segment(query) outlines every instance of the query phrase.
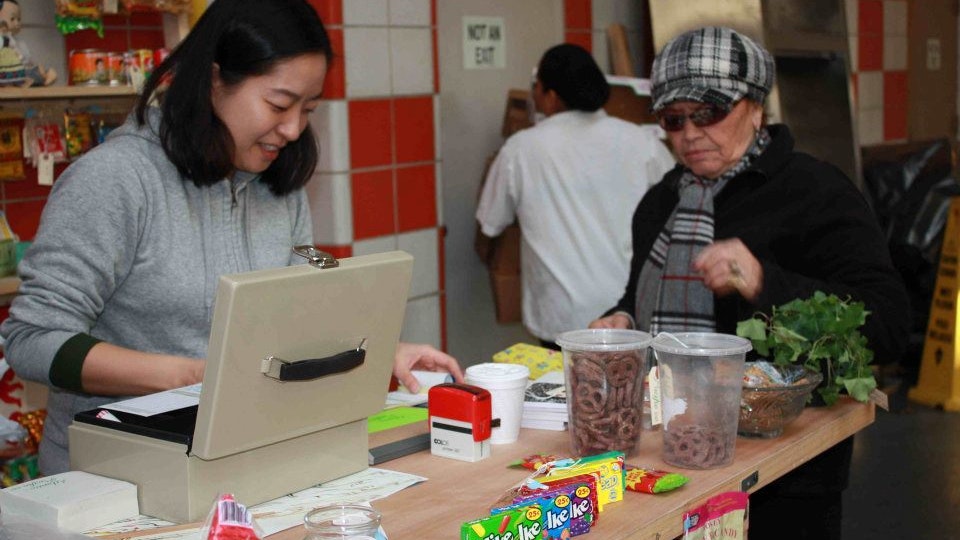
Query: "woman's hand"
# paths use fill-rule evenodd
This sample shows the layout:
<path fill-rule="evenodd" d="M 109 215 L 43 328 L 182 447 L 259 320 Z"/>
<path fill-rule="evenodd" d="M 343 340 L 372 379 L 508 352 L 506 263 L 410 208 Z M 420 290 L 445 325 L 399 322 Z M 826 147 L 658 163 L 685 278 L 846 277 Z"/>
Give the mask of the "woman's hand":
<path fill-rule="evenodd" d="M 202 382 L 205 368 L 205 361 L 191 358 L 141 352 L 102 342 L 90 349 L 84 361 L 81 373 L 81 383 L 85 392 L 100 395 L 143 395 L 190 385 Z"/>
<path fill-rule="evenodd" d="M 617 312 L 608 316 L 597 319 L 591 322 L 587 327 L 591 329 L 600 329 L 604 328 L 617 329 L 630 329 L 633 325 L 633 321 L 624 313 Z"/>
<path fill-rule="evenodd" d="M 414 369 L 429 371 L 445 371 L 450 373 L 457 382 L 463 383 L 463 374 L 459 364 L 455 358 L 429 345 L 423 344 L 416 344 L 400 342 L 397 347 L 395 358 L 393 373 L 401 384 L 413 394 L 419 391 L 419 383 L 411 372 Z"/>
<path fill-rule="evenodd" d="M 704 284 L 718 296 L 724 296 L 737 292 L 746 300 L 753 301 L 758 297 L 763 287 L 763 269 L 761 264 L 741 240 L 735 238 L 715 242 L 704 249 L 693 262 L 693 268 L 701 274 Z"/>

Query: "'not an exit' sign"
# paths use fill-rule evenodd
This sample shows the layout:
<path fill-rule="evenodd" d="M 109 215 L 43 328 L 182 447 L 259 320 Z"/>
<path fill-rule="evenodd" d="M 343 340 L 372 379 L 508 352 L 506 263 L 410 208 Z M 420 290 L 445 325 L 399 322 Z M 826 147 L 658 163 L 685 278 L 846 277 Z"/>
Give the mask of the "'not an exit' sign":
<path fill-rule="evenodd" d="M 491 17 L 464 16 L 463 21 L 463 53 L 465 69 L 478 69 L 505 68 L 505 39 L 503 18 Z"/>

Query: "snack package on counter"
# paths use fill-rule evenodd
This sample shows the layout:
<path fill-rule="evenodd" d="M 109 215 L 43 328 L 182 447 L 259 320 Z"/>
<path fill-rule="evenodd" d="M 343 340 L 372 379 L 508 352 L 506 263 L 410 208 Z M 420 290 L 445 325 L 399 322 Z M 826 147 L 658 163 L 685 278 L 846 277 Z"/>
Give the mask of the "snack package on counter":
<path fill-rule="evenodd" d="M 539 506 L 533 505 L 525 507 L 509 509 L 500 514 L 480 518 L 466 522 L 461 525 L 460 540 L 525 539 L 540 539 L 543 531 L 541 521 L 542 512 Z"/>
<path fill-rule="evenodd" d="M 536 471 L 546 464 L 557 461 L 560 457 L 548 454 L 531 454 L 513 462 L 508 465 L 510 467 L 520 467 Z"/>
<path fill-rule="evenodd" d="M 520 502 L 526 497 L 547 495 L 559 489 L 569 497 L 569 504 L 565 507 L 569 509 L 570 519 L 570 537 L 588 533 L 597 524 L 599 517 L 597 491 L 598 474 L 584 474 L 555 480 L 545 481 L 536 487 L 532 484 L 526 484 L 521 486 L 514 502 Z"/>
<path fill-rule="evenodd" d="M 672 490 L 687 484 L 688 478 L 680 474 L 657 470 L 640 468 L 628 465 L 625 471 L 625 489 L 637 492 L 656 494 Z"/>
<path fill-rule="evenodd" d="M 237 502 L 231 494 L 221 494 L 215 502 L 201 530 L 201 540 L 262 540 L 263 532 L 254 520 L 252 514 L 244 505 Z"/>
<path fill-rule="evenodd" d="M 792 385 L 806 376 L 806 372 L 803 367 L 794 365 L 779 367 L 767 361 L 758 360 L 753 362 L 746 362 L 743 379 L 743 386 L 751 388 L 778 386 L 787 386 Z"/>
<path fill-rule="evenodd" d="M 525 365 L 530 369 L 530 379 L 537 379 L 550 371 L 563 371 L 562 356 L 561 352 L 542 347 L 524 343 L 517 343 L 493 355 L 492 360 L 496 363 L 509 363 Z"/>
<path fill-rule="evenodd" d="M 565 490 L 550 490 L 540 494 L 530 495 L 508 506 L 491 509 L 491 515 L 499 515 L 517 508 L 524 509 L 536 504 L 540 508 L 540 537 L 544 540 L 557 540 L 569 538 L 572 534 L 570 527 L 571 520 L 570 509 L 570 498 Z"/>
<path fill-rule="evenodd" d="M 103 39 L 102 4 L 102 0 L 56 0 L 57 11 L 55 17 L 56 26 L 61 33 L 65 35 L 74 32 L 87 29 L 94 29 L 99 37 Z"/>
<path fill-rule="evenodd" d="M 748 503 L 748 494 L 743 492 L 725 492 L 710 498 L 703 505 L 684 514 L 683 523 L 684 532 L 683 540 L 710 540 L 722 538 L 731 540 L 744 539 L 744 520 Z"/>
<path fill-rule="evenodd" d="M 584 474 L 596 473 L 598 477 L 597 486 L 597 508 L 601 514 L 607 504 L 622 500 L 624 496 L 624 452 L 612 451 L 605 453 L 573 459 L 554 462 L 553 466 L 547 470 L 543 476 L 536 476 L 535 480 L 545 483 Z"/>

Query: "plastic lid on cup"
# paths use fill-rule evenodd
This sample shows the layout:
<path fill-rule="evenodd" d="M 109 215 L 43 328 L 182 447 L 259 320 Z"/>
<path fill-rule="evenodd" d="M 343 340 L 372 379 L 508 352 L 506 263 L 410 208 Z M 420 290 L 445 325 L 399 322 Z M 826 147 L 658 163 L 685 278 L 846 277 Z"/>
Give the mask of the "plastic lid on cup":
<path fill-rule="evenodd" d="M 482 363 L 468 367 L 464 373 L 465 377 L 478 383 L 494 383 L 507 382 L 528 379 L 530 375 L 530 371 L 528 367 L 520 364 L 502 363 Z"/>
<path fill-rule="evenodd" d="M 752 349 L 752 343 L 747 339 L 734 335 L 718 333 L 698 332 L 681 332 L 677 333 L 659 332 L 650 345 L 656 351 L 675 355 L 696 356 L 726 356 L 744 354 Z"/>
<path fill-rule="evenodd" d="M 589 329 L 575 330 L 562 333 L 556 339 L 556 343 L 564 349 L 580 351 L 625 351 L 642 349 L 648 347 L 652 340 L 652 336 L 648 332 L 626 329 Z"/>

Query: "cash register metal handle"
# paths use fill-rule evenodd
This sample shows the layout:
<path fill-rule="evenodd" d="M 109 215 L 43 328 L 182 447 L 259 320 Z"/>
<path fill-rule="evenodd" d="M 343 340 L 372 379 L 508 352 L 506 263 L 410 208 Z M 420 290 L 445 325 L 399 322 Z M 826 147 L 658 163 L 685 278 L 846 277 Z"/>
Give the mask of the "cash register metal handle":
<path fill-rule="evenodd" d="M 294 253 L 307 259 L 310 265 L 321 269 L 339 267 L 339 262 L 334 256 L 327 252 L 322 251 L 311 245 L 299 245 L 292 248 Z"/>
<path fill-rule="evenodd" d="M 363 341 L 359 347 L 323 358 L 289 361 L 271 356 L 264 359 L 261 369 L 262 373 L 268 377 L 284 382 L 299 381 L 307 381 L 348 371 L 357 367 L 364 363 L 366 351 Z"/>

